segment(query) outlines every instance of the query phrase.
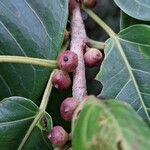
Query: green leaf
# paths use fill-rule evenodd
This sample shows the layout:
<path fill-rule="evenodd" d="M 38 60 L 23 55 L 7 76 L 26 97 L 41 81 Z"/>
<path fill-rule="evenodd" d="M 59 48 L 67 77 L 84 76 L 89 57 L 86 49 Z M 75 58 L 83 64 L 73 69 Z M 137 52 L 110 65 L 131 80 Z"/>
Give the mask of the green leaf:
<path fill-rule="evenodd" d="M 114 1 L 118 6 L 122 10 L 127 14 L 130 16 L 132 16 L 132 17 L 137 19 L 146 21 L 150 21 L 150 1 L 148 0 L 114 0 Z"/>
<path fill-rule="evenodd" d="M 26 133 L 39 111 L 38 107 L 30 100 L 27 99 L 22 97 L 11 97 L 9 98 L 3 99 L 0 103 L 0 148 L 4 150 L 17 149 L 22 141 L 22 140 L 26 134 Z M 52 146 L 49 141 L 48 143 L 46 137 L 52 126 L 52 121 L 50 116 L 46 113 L 44 113 L 43 116 L 38 122 L 31 133 L 23 148 L 25 150 L 33 149 L 38 150 L 42 149 L 43 150 L 47 150 L 52 149 Z"/>
<path fill-rule="evenodd" d="M 0 55 L 15 55 L 33 57 L 49 59 L 55 59 L 60 49 L 62 43 L 64 30 L 65 29 L 68 16 L 68 1 L 64 0 L 14 0 L 16 1 L 8 0 L 0 0 Z M 30 65 L 10 64 L 0 64 L 0 99 L 14 95 L 22 96 L 31 99 L 35 102 L 37 102 L 37 100 L 43 91 L 50 74 L 50 69 L 43 68 Z"/>
<path fill-rule="evenodd" d="M 86 101 L 84 105 L 82 103 L 81 113 L 80 111 L 79 115 L 77 110 L 74 118 L 76 118 L 73 123 L 73 135 L 72 142 L 73 150 L 133 150 L 137 149 L 142 150 L 149 150 L 150 144 L 150 130 L 147 126 L 143 121 L 130 106 L 124 103 L 118 102 L 114 100 L 110 100 L 103 102 L 99 101 L 99 100 L 92 96 L 90 96 Z"/>
<path fill-rule="evenodd" d="M 113 39 L 107 40 L 105 51 L 105 57 L 99 76 L 99 78 L 103 85 L 103 89 L 101 95 L 107 98 L 113 98 L 121 101 L 125 101 L 131 104 L 137 112 L 140 115 L 150 124 L 150 100 L 149 102 L 150 96 L 150 26 L 144 25 L 135 25 L 124 30 L 120 32 L 119 36 L 117 36 Z"/>
<path fill-rule="evenodd" d="M 138 20 L 134 18 L 133 18 L 121 11 L 120 24 L 120 26 L 121 30 L 133 25 L 138 24 L 143 24 L 150 25 L 150 22 L 148 21 L 144 21 Z"/>

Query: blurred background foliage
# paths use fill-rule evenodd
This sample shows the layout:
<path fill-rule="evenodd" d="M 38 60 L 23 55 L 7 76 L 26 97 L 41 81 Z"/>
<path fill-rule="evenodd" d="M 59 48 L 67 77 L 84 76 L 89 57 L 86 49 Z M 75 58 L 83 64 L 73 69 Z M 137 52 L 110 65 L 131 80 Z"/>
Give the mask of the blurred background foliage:
<path fill-rule="evenodd" d="M 119 19 L 120 15 L 120 11 L 119 9 L 115 4 L 113 0 L 97 0 L 97 2 L 98 2 L 96 6 L 93 10 L 96 14 L 102 18 L 117 34 L 119 32 L 120 18 Z M 83 13 L 83 17 L 87 19 L 84 20 L 85 22 L 88 38 L 89 36 L 92 40 L 93 39 L 100 41 L 105 41 L 108 37 L 106 33 L 89 17 L 85 16 L 87 15 Z"/>

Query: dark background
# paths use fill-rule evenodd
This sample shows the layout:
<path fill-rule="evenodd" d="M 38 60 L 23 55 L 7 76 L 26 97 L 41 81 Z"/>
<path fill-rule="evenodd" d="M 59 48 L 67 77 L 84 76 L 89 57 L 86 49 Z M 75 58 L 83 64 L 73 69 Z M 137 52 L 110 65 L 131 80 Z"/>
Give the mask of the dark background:
<path fill-rule="evenodd" d="M 119 32 L 120 17 L 120 13 L 119 9 L 116 5 L 113 0 L 97 0 L 97 4 L 95 8 L 92 10 L 99 16 L 117 33 Z M 108 37 L 102 29 L 89 17 L 85 20 L 85 22 L 86 28 L 88 37 L 89 37 L 96 40 L 101 41 L 105 41 Z M 82 15 L 86 18 L 85 14 Z"/>

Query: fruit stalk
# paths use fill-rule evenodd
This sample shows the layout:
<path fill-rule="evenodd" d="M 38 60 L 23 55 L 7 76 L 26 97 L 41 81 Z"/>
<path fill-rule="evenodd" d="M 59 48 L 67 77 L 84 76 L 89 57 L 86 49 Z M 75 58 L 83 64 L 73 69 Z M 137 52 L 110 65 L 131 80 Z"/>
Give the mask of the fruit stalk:
<path fill-rule="evenodd" d="M 85 70 L 84 58 L 83 56 L 86 40 L 86 33 L 82 18 L 80 10 L 80 7 L 78 3 L 75 8 L 74 8 L 72 12 L 71 28 L 72 32 L 71 30 L 72 37 L 71 35 L 71 41 L 70 50 L 77 54 L 78 58 L 78 65 L 74 73 L 73 80 L 73 89 L 72 94 L 73 92 L 73 97 L 78 99 L 81 100 L 85 95 L 86 97 L 87 92 L 86 87 Z"/>
<path fill-rule="evenodd" d="M 103 42 L 96 41 L 89 38 L 87 38 L 87 45 L 90 47 L 99 49 L 103 50 L 105 47 L 105 43 Z"/>
<path fill-rule="evenodd" d="M 0 58 L 0 63 L 14 63 L 19 64 L 17 63 L 22 64 L 35 65 L 43 67 L 57 68 L 57 64 L 55 60 L 50 60 L 38 58 L 29 57 L 21 56 L 15 56 L 5 55 L 1 55 Z"/>

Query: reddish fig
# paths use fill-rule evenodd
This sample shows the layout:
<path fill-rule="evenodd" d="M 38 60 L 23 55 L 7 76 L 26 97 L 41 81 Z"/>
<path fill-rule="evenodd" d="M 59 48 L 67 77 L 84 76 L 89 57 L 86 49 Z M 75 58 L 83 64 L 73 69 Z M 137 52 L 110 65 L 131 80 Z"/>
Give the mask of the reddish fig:
<path fill-rule="evenodd" d="M 102 62 L 103 58 L 103 54 L 97 49 L 93 48 L 87 48 L 87 51 L 84 55 L 84 59 L 86 66 L 91 67 L 93 67 Z"/>
<path fill-rule="evenodd" d="M 69 7 L 71 12 L 74 8 L 75 10 L 76 4 L 77 6 L 77 1 L 75 0 L 69 0 Z"/>
<path fill-rule="evenodd" d="M 96 0 L 83 0 L 83 5 L 87 7 L 88 8 L 92 8 L 96 6 L 97 2 Z"/>
<path fill-rule="evenodd" d="M 69 139 L 69 136 L 67 132 L 60 126 L 55 126 L 51 131 L 48 136 L 48 138 L 51 142 L 53 145 L 60 147 L 64 145 Z"/>
<path fill-rule="evenodd" d="M 75 71 L 76 68 L 78 64 L 78 58 L 77 54 L 74 53 L 74 52 L 67 50 L 62 52 L 61 52 L 58 57 L 57 59 L 57 63 L 60 69 L 64 71 L 71 72 Z"/>
<path fill-rule="evenodd" d="M 54 87 L 60 89 L 61 90 L 69 88 L 71 84 L 71 80 L 69 74 L 67 72 L 60 70 L 56 70 L 58 71 L 55 71 L 52 77 L 52 83 Z"/>
<path fill-rule="evenodd" d="M 71 121 L 72 119 L 73 114 L 75 110 L 79 104 L 79 100 L 76 99 L 72 97 L 68 97 L 70 98 L 66 98 L 62 103 L 60 108 L 60 112 L 63 119 L 67 121 Z"/>

